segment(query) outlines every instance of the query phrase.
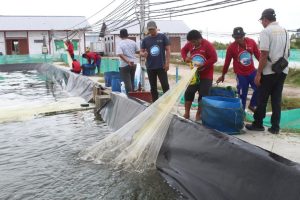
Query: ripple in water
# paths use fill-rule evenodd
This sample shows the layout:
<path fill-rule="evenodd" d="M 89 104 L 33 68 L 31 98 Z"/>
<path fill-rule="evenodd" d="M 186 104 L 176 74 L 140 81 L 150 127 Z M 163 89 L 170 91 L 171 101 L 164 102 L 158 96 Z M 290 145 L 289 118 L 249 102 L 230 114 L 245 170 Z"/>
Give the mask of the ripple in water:
<path fill-rule="evenodd" d="M 80 112 L 43 117 L 23 122 L 6 123 L 2 123 L 0 127 L 0 199 L 75 199 L 138 199 L 143 200 L 152 199 L 159 200 L 176 199 L 181 198 L 168 185 L 161 177 L 156 170 L 141 174 L 135 173 L 128 173 L 124 171 L 114 171 L 110 166 L 102 165 L 96 165 L 90 162 L 86 162 L 79 159 L 78 153 L 100 140 L 110 133 L 108 128 L 105 123 L 95 120 L 92 111 L 84 111 Z M 16 92 L 15 95 L 29 96 L 24 101 L 31 100 L 30 93 L 36 95 L 40 90 L 35 88 L 36 90 Z M 7 89 L 11 89 L 11 87 L 21 87 L 13 82 Z M 52 98 L 45 95 L 45 100 Z M 46 84 L 41 82 L 42 87 Z"/>

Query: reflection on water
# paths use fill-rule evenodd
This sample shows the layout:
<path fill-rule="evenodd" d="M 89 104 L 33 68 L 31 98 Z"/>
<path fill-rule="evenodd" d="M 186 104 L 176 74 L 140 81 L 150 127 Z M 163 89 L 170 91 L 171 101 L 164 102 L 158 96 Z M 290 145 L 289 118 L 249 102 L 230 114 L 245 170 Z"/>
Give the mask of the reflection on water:
<path fill-rule="evenodd" d="M 45 81 L 45 77 L 36 71 L 18 71 L 16 72 L 0 72 L 0 97 L 1 99 L 0 104 L 0 108 L 15 107 L 28 105 L 44 104 L 56 101 L 60 99 L 68 97 L 68 93 L 63 90 L 60 85 L 53 83 Z"/>
<path fill-rule="evenodd" d="M 41 114 L 47 113 L 64 111 L 73 110 L 79 110 L 84 109 L 79 105 L 86 102 L 83 98 L 79 97 L 74 97 L 70 96 L 67 92 L 63 90 L 61 85 L 55 82 L 45 81 L 46 77 L 42 75 L 35 71 L 16 71 L 18 72 L 0 73 L 2 80 L 0 86 L 0 122 L 6 122 L 19 121 L 31 119 Z"/>
<path fill-rule="evenodd" d="M 103 138 L 110 132 L 105 123 L 94 119 L 93 111 L 81 111 L 72 113 L 48 116 L 20 122 L 0 123 L 0 199 L 105 199 L 138 199 L 142 200 L 153 199 L 163 200 L 172 199 L 178 199 L 178 196 L 159 175 L 157 171 L 154 171 L 142 174 L 113 170 L 113 166 L 97 165 L 90 162 L 86 162 L 79 159 L 78 153 Z M 55 84 L 50 85 L 46 85 L 44 80 L 34 71 L 32 72 L 0 73 L 0 112 L 7 106 L 26 106 L 34 104 L 47 103 L 63 100 L 68 95 Z"/>
<path fill-rule="evenodd" d="M 0 175 L 1 179 L 0 184 L 0 199 L 142 199 L 175 199 L 176 195 L 155 171 L 147 174 L 128 174 L 125 172 L 114 172 L 108 166 L 100 165 L 96 165 L 90 162 L 81 161 L 78 157 L 79 152 L 102 138 L 109 133 L 107 126 L 104 123 L 94 120 L 93 112 L 85 111 L 75 113 L 58 115 L 40 118 L 24 122 L 8 123 L 0 125 Z"/>

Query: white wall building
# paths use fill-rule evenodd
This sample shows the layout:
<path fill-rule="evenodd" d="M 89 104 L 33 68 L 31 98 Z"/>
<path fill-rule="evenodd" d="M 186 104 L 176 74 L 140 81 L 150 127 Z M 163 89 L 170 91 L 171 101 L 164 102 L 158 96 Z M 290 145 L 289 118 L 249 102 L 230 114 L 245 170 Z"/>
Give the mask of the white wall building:
<path fill-rule="evenodd" d="M 63 43 L 66 39 L 70 39 L 73 43 L 75 48 L 75 55 L 78 54 L 83 53 L 85 49 L 85 30 L 89 25 L 84 16 L 0 16 L 0 54 L 7 55 L 13 55 L 42 54 L 42 47 L 44 43 L 46 44 L 49 54 L 55 55 L 64 51 Z"/>

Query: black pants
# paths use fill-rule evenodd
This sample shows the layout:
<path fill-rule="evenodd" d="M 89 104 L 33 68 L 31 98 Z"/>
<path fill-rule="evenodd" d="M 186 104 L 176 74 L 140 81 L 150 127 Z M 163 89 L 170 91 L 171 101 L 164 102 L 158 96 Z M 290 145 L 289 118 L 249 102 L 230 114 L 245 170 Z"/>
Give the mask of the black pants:
<path fill-rule="evenodd" d="M 120 75 L 121 79 L 124 83 L 125 85 L 126 93 L 133 91 L 134 91 L 134 80 L 135 76 L 136 66 L 132 66 L 126 65 L 128 66 L 118 68 L 120 69 Z"/>
<path fill-rule="evenodd" d="M 74 60 L 74 54 L 70 54 L 71 59 Z"/>
<path fill-rule="evenodd" d="M 169 86 L 167 73 L 164 69 L 160 68 L 161 69 L 147 69 L 147 72 L 150 84 L 151 90 L 152 100 L 153 102 L 157 100 L 158 99 L 157 82 L 157 76 L 159 79 L 164 93 L 169 90 Z"/>
<path fill-rule="evenodd" d="M 279 131 L 280 128 L 279 123 L 280 125 L 281 109 L 282 93 L 284 82 L 286 78 L 286 74 L 282 73 L 280 74 L 279 74 L 262 75 L 261 81 L 261 85 L 258 88 L 258 105 L 256 110 L 254 113 L 254 124 L 258 126 L 262 126 L 263 124 L 263 119 L 265 118 L 266 114 L 266 109 L 269 97 L 270 96 L 271 96 L 271 100 L 272 114 L 271 119 L 272 129 Z"/>
<path fill-rule="evenodd" d="M 212 85 L 213 80 L 207 79 L 200 79 L 200 83 L 199 84 L 189 85 L 186 90 L 184 95 L 185 99 L 185 101 L 194 101 L 195 95 L 198 90 L 199 95 L 198 102 L 201 102 L 201 100 L 203 96 L 207 96 L 209 95 L 209 91 Z"/>

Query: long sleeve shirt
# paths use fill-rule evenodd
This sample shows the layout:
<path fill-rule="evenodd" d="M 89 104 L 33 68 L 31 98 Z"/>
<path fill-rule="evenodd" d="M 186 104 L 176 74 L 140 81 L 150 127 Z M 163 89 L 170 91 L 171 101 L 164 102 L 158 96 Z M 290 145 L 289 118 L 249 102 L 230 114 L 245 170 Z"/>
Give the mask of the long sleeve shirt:
<path fill-rule="evenodd" d="M 68 50 L 69 54 L 74 54 L 74 47 L 72 43 L 70 42 L 71 43 L 66 43 L 67 47 L 67 52 Z"/>
<path fill-rule="evenodd" d="M 86 55 L 87 61 L 88 59 L 89 64 L 94 64 L 95 63 L 102 58 L 101 57 L 101 56 L 94 52 L 88 52 Z M 92 62 L 93 60 L 93 63 Z"/>
<path fill-rule="evenodd" d="M 195 60 L 199 62 L 202 62 L 204 66 L 203 70 L 199 72 L 200 74 L 200 80 L 203 79 L 208 79 L 212 80 L 213 78 L 214 65 L 217 61 L 217 54 L 215 49 L 212 44 L 208 41 L 204 39 L 202 39 L 200 43 L 199 47 L 195 48 L 193 44 L 189 42 L 181 49 L 181 54 L 183 59 L 186 60 L 188 53 L 189 53 L 192 60 Z"/>
<path fill-rule="evenodd" d="M 256 43 L 254 40 L 249 38 L 245 37 L 245 46 L 244 48 L 240 46 L 237 42 L 234 42 L 228 46 L 226 53 L 225 64 L 224 62 L 223 71 L 223 75 L 227 73 L 232 59 L 233 59 L 233 69 L 236 74 L 246 76 L 252 73 L 255 69 L 255 68 L 252 56 L 253 55 L 255 56 L 257 60 L 259 60 L 260 54 L 260 52 Z"/>

